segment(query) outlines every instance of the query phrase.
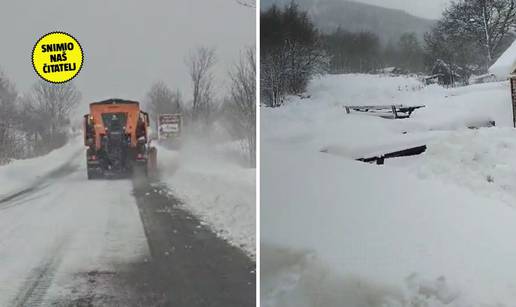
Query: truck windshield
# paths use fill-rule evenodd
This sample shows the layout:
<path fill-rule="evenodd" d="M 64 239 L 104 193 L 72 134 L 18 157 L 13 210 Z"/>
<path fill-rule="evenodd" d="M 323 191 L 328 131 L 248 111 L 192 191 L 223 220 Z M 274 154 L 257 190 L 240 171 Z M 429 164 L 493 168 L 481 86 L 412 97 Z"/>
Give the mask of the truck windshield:
<path fill-rule="evenodd" d="M 104 113 L 103 115 L 102 113 L 102 118 L 104 126 L 110 131 L 121 131 L 126 125 L 127 118 L 127 114 L 125 113 Z"/>

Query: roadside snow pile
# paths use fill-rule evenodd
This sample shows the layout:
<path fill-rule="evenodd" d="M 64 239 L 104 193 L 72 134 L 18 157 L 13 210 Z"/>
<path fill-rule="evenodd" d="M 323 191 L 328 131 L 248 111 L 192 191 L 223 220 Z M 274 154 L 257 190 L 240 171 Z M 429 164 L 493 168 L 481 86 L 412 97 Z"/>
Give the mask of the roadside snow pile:
<path fill-rule="evenodd" d="M 505 127 L 512 125 L 508 82 L 484 84 L 449 90 L 433 87 L 415 91 L 398 91 L 398 85 L 405 79 L 360 75 L 327 76 L 314 81 L 309 88 L 310 99 L 291 98 L 289 104 L 276 109 L 262 108 L 261 204 L 262 240 L 262 301 L 265 306 L 329 306 L 428 307 L 507 306 L 516 301 L 516 268 L 513 264 L 516 256 L 516 209 L 516 187 L 516 131 Z M 386 92 L 394 96 L 383 99 L 396 104 L 425 104 L 426 108 L 415 112 L 409 120 L 389 120 L 358 113 L 346 114 L 340 101 L 353 101 L 354 105 L 383 104 L 378 102 Z M 420 156 L 390 160 L 382 167 L 354 161 L 359 155 L 389 149 L 392 145 L 428 144 L 428 152 Z M 472 121 L 495 120 L 498 128 L 471 130 L 466 128 Z"/>
<path fill-rule="evenodd" d="M 491 83 L 480 84 L 440 91 L 434 91 L 430 89 L 421 92 L 421 99 L 426 102 L 427 107 L 417 111 L 413 115 L 411 120 L 422 124 L 427 128 L 434 130 L 449 130 L 474 126 L 491 121 L 495 121 L 497 126 L 512 126 L 512 109 L 511 104 L 510 87 L 508 82 Z"/>
<path fill-rule="evenodd" d="M 28 187 L 40 180 L 51 172 L 68 163 L 79 155 L 84 151 L 80 144 L 82 140 L 81 138 L 76 138 L 63 147 L 53 151 L 46 155 L 35 158 L 23 160 L 16 160 L 6 165 L 0 166 L 0 198 L 7 196 L 20 190 Z"/>
<path fill-rule="evenodd" d="M 308 93 L 312 100 L 319 101 L 324 101 L 331 104 L 359 106 L 362 105 L 382 105 L 403 104 L 416 105 L 426 103 L 423 101 L 413 99 L 422 88 L 422 84 L 417 79 L 403 76 L 395 77 L 387 77 L 383 75 L 348 74 L 350 75 L 329 75 L 315 79 L 309 84 Z M 434 85 L 430 87 L 432 91 L 439 92 L 445 91 L 440 87 Z"/>
<path fill-rule="evenodd" d="M 254 258 L 256 252 L 255 247 L 256 208 L 255 201 L 255 181 L 256 170 L 244 168 L 224 157 L 222 153 L 215 151 L 215 146 L 211 147 L 187 142 L 180 151 L 173 151 L 162 147 L 158 147 L 158 158 L 159 168 L 162 173 L 161 178 L 184 202 L 185 207 L 194 213 L 232 244 L 243 249 Z"/>

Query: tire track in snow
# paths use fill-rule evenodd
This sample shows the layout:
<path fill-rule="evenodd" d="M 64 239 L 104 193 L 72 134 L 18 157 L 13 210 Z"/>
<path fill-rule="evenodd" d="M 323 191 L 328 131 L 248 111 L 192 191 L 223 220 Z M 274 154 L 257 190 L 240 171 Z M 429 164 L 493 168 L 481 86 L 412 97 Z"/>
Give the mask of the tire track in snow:
<path fill-rule="evenodd" d="M 17 191 L 5 194 L 0 194 L 0 203 L 5 202 L 12 200 L 29 192 L 37 188 L 48 180 L 53 180 L 61 178 L 73 172 L 78 169 L 79 165 L 72 163 L 79 159 L 79 154 L 84 150 L 82 149 L 75 152 L 71 158 L 65 161 L 54 169 L 47 172 L 41 175 L 36 176 L 35 180 L 28 182 L 27 186 L 22 188 Z"/>
<path fill-rule="evenodd" d="M 36 188 L 35 186 L 31 186 L 31 187 L 24 189 L 23 189 L 8 196 L 1 199 L 0 200 L 0 204 L 12 201 L 13 200 L 15 200 L 20 197 L 28 193 L 33 192 Z"/>
<path fill-rule="evenodd" d="M 13 301 L 12 306 L 25 307 L 34 307 L 41 306 L 44 301 L 47 291 L 52 284 L 54 278 L 64 256 L 64 251 L 70 240 L 70 233 L 60 239 L 52 249 L 48 256 L 44 258 L 40 265 L 32 270 L 32 271 L 26 279 L 23 285 Z"/>
<path fill-rule="evenodd" d="M 68 233 L 57 240 L 53 247 L 49 249 L 47 254 L 38 266 L 31 270 L 17 294 L 12 302 L 11 306 L 30 307 L 40 306 L 43 304 L 47 291 L 52 284 L 54 278 L 64 256 L 64 252 L 70 240 L 71 233 Z M 78 169 L 78 165 L 73 165 L 74 157 L 55 169 L 49 172 L 39 179 L 32 183 L 32 185 L 7 197 L 0 200 L 0 213 L 4 210 L 25 204 L 31 204 L 33 200 L 43 197 L 50 193 L 37 193 L 47 189 L 56 181 L 69 175 Z M 10 232 L 14 231 L 18 226 L 18 224 L 14 224 Z"/>
<path fill-rule="evenodd" d="M 50 185 L 48 184 L 36 187 L 33 187 L 23 190 L 23 193 L 19 192 L 15 197 L 9 197 L 8 199 L 4 199 L 0 200 L 0 211 L 4 210 L 20 205 L 29 203 L 34 200 L 49 194 L 50 193 L 36 194 L 36 193 L 45 189 Z"/>
<path fill-rule="evenodd" d="M 75 157 L 67 161 L 62 165 L 46 174 L 39 179 L 34 182 L 29 186 L 2 198 L 0 198 L 0 211 L 23 204 L 30 203 L 32 199 L 27 199 L 27 197 L 47 188 L 55 181 L 68 175 L 75 171 L 80 167 L 72 163 L 77 159 L 76 155 Z"/>

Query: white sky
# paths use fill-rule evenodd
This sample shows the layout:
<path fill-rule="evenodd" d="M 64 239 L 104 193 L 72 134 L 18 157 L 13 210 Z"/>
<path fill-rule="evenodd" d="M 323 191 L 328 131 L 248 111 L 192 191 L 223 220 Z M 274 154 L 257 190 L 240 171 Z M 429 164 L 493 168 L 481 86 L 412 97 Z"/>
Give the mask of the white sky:
<path fill-rule="evenodd" d="M 369 4 L 381 6 L 390 8 L 401 9 L 413 15 L 426 18 L 433 19 L 437 19 L 441 16 L 441 12 L 448 6 L 451 0 L 355 0 L 353 1 L 361 2 Z"/>
<path fill-rule="evenodd" d="M 84 102 L 114 97 L 141 100 L 154 81 L 162 80 L 173 89 L 179 88 L 189 100 L 191 91 L 187 71 L 184 60 L 191 48 L 202 45 L 216 47 L 219 61 L 217 69 L 217 89 L 221 95 L 227 85 L 226 81 L 227 71 L 237 60 L 243 47 L 255 45 L 255 10 L 237 4 L 235 0 L 161 0 L 155 1 L 99 0 L 77 1 L 53 0 L 8 1 L 3 4 L 0 13 L 0 32 L 3 42 L 0 51 L 0 66 L 16 84 L 18 91 L 22 92 L 28 89 L 38 78 L 33 69 L 31 62 L 31 51 L 38 38 L 48 32 L 60 30 L 71 34 L 77 38 L 85 52 L 85 63 L 75 82 L 82 92 Z"/>

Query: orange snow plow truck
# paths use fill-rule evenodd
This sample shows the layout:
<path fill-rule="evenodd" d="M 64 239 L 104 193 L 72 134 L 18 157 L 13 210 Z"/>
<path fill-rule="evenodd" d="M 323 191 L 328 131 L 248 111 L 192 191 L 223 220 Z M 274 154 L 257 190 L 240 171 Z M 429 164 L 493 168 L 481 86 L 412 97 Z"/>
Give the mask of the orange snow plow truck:
<path fill-rule="evenodd" d="M 120 175 L 140 174 L 148 176 L 156 171 L 157 149 L 151 146 L 149 115 L 141 110 L 138 102 L 119 99 L 111 99 L 90 104 L 90 113 L 84 116 L 84 143 L 88 147 L 86 155 L 88 179 Z"/>

